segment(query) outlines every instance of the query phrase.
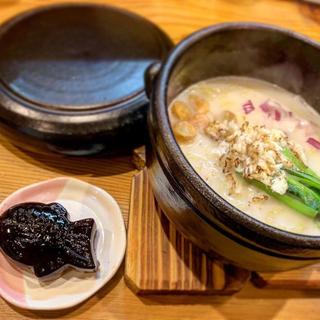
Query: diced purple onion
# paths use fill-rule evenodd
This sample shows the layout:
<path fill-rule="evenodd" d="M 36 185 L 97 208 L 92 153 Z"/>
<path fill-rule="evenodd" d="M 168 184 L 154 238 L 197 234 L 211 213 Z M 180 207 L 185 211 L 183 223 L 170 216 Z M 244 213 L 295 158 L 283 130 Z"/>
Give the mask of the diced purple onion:
<path fill-rule="evenodd" d="M 274 110 L 274 118 L 276 121 L 280 121 L 281 119 L 281 115 L 280 111 L 276 110 Z"/>
<path fill-rule="evenodd" d="M 279 103 L 268 100 L 266 101 L 260 105 L 260 109 L 265 113 L 269 115 L 268 116 L 277 121 L 280 121 L 283 115 L 284 116 L 291 116 L 293 115 L 289 113 L 283 109 Z"/>
<path fill-rule="evenodd" d="M 310 137 L 311 138 L 308 138 L 307 142 L 314 147 L 319 150 L 320 150 L 320 141 L 319 141 L 314 138 Z"/>
<path fill-rule="evenodd" d="M 242 107 L 246 115 L 247 114 L 248 114 L 255 110 L 255 108 L 251 100 L 249 100 L 243 104 Z"/>
<path fill-rule="evenodd" d="M 260 107 L 263 112 L 268 113 L 270 112 L 270 105 L 268 103 L 268 99 L 267 101 L 261 104 Z"/>

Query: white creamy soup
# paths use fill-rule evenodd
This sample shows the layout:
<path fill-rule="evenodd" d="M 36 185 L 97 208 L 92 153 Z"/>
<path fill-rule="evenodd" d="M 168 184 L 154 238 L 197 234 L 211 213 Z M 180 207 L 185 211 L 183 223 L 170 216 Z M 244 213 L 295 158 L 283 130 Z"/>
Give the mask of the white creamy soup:
<path fill-rule="evenodd" d="M 169 107 L 169 115 L 175 136 L 186 158 L 204 181 L 227 201 L 247 214 L 265 223 L 281 229 L 296 233 L 310 235 L 320 235 L 320 229 L 315 218 L 319 212 L 320 192 L 318 181 L 320 173 L 320 115 L 300 97 L 272 84 L 256 79 L 240 77 L 219 77 L 197 83 L 188 88 L 176 97 Z M 305 168 L 308 176 L 304 176 Z"/>

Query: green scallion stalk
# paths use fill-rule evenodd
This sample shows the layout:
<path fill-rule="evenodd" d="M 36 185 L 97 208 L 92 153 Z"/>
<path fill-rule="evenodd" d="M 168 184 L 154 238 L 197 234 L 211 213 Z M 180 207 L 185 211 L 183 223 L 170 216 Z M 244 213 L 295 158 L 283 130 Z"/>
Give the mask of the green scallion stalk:
<path fill-rule="evenodd" d="M 318 178 L 305 173 L 297 170 L 287 169 L 286 168 L 286 172 L 291 175 L 295 177 L 296 180 L 305 185 L 320 190 L 320 179 Z"/>
<path fill-rule="evenodd" d="M 315 192 L 314 191 L 298 181 L 298 180 L 295 176 L 288 174 L 287 175 L 288 191 L 293 194 L 300 198 L 306 205 L 318 211 L 319 213 L 320 209 L 320 196 Z"/>
<path fill-rule="evenodd" d="M 261 182 L 256 180 L 247 180 L 249 183 L 255 186 L 274 198 L 281 202 L 285 204 L 289 207 L 304 215 L 314 219 L 318 216 L 319 211 L 307 205 L 303 202 L 298 199 L 294 196 L 287 193 L 283 195 L 280 194 L 272 191 L 272 190 Z"/>
<path fill-rule="evenodd" d="M 309 175 L 317 179 L 320 179 L 320 177 L 312 170 L 308 167 L 301 161 L 296 157 L 292 150 L 286 147 L 282 149 L 283 154 L 287 157 L 287 159 L 291 161 L 295 167 L 296 170 L 293 171 L 299 170 L 299 171 Z"/>

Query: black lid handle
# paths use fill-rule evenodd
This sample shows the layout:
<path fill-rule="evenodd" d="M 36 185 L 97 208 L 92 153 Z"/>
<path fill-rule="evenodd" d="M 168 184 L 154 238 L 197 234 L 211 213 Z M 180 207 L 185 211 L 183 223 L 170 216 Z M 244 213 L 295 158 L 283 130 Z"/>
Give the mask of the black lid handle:
<path fill-rule="evenodd" d="M 154 62 L 156 63 L 152 63 L 146 70 L 144 75 L 145 89 L 147 96 L 150 99 L 154 85 L 156 79 L 158 74 L 159 74 L 161 67 L 161 63 L 159 62 Z"/>

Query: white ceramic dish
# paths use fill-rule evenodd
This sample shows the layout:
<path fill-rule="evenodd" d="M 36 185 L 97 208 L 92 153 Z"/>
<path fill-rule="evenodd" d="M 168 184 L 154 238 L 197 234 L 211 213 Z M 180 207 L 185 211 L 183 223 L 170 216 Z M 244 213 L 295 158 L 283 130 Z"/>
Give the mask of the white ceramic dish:
<path fill-rule="evenodd" d="M 62 177 L 34 184 L 18 190 L 3 201 L 0 206 L 0 214 L 13 205 L 24 202 L 41 202 L 46 203 L 57 202 L 63 205 L 69 212 L 71 221 L 87 218 L 94 218 L 97 226 L 96 247 L 97 260 L 100 264 L 97 273 L 84 273 L 68 268 L 58 279 L 48 282 L 42 282 L 33 275 L 33 273 L 22 269 L 9 262 L 7 258 L 0 251 L 0 295 L 6 300 L 16 306 L 27 309 L 38 310 L 53 310 L 69 308 L 83 302 L 95 293 L 109 281 L 119 268 L 124 257 L 126 245 L 126 233 L 123 218 L 119 207 L 115 200 L 105 191 L 88 183 L 72 178 Z"/>

